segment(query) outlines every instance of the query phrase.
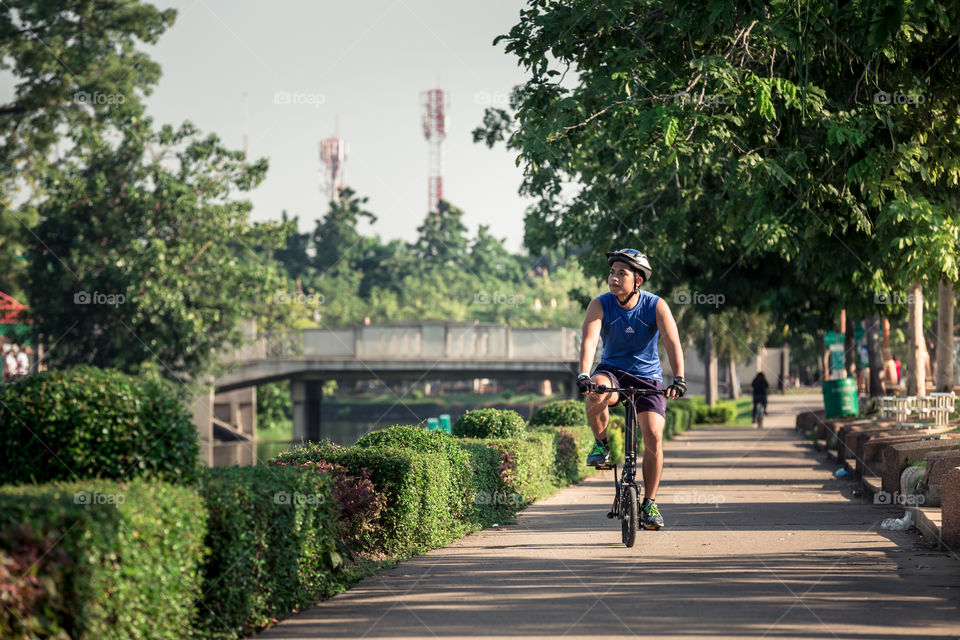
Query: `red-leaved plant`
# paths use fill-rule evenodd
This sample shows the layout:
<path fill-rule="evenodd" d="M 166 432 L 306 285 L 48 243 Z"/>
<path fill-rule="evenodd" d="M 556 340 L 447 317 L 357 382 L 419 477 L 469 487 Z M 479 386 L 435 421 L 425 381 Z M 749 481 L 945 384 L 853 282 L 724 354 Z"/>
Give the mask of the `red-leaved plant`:
<path fill-rule="evenodd" d="M 363 469 L 359 475 L 354 474 L 341 465 L 325 461 L 284 462 L 280 461 L 271 461 L 266 464 L 273 466 L 287 466 L 307 468 L 322 473 L 329 474 L 333 480 L 333 494 L 338 506 L 338 519 L 345 539 L 350 547 L 367 547 L 366 535 L 373 530 L 373 525 L 386 502 L 376 490 L 368 470 Z"/>

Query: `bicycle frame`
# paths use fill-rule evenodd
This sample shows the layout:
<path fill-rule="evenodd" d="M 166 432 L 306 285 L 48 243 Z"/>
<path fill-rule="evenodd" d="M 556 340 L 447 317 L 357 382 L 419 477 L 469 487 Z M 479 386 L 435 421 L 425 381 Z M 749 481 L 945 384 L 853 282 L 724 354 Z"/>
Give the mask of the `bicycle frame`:
<path fill-rule="evenodd" d="M 636 484 L 635 476 L 637 457 L 637 440 L 636 436 L 638 424 L 635 399 L 638 396 L 665 395 L 667 390 L 635 388 L 617 388 L 597 386 L 596 390 L 600 393 L 616 392 L 622 394 L 623 402 L 625 408 L 624 451 L 624 460 L 619 479 L 617 472 L 617 465 L 598 466 L 597 469 L 614 469 L 614 478 L 615 494 L 613 503 L 606 517 L 611 518 L 617 517 L 622 520 L 624 516 L 621 507 L 621 499 L 627 486 L 634 486 L 639 494 L 640 487 Z"/>

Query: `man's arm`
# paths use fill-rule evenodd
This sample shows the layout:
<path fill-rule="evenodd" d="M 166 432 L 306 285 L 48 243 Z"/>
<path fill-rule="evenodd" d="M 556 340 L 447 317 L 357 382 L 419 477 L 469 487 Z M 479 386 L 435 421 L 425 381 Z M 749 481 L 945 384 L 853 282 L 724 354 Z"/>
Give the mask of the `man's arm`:
<path fill-rule="evenodd" d="M 603 315 L 602 305 L 599 300 L 595 298 L 588 305 L 582 328 L 582 332 L 580 356 L 580 373 L 590 373 L 599 339 Z"/>
<path fill-rule="evenodd" d="M 661 298 L 657 304 L 656 318 L 659 331 L 664 344 L 674 377 L 684 377 L 684 362 L 681 344 L 676 323 L 671 311 L 665 301 Z"/>

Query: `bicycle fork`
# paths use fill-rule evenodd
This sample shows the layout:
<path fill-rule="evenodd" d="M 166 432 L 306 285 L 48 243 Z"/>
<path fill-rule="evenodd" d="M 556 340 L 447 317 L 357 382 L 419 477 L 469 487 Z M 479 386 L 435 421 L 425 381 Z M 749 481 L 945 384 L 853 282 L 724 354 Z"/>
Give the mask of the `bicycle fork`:
<path fill-rule="evenodd" d="M 606 514 L 609 519 L 616 517 L 623 520 L 623 515 L 620 504 L 624 486 L 634 484 L 632 468 L 625 464 L 619 478 L 617 474 L 617 466 L 615 463 L 612 467 L 614 474 L 615 496 L 610 511 Z"/>

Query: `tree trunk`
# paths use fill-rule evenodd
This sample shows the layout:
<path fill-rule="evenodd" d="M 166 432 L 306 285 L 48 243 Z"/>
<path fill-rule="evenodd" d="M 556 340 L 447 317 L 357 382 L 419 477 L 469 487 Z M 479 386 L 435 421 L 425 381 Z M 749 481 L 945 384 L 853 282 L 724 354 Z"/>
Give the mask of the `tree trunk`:
<path fill-rule="evenodd" d="M 728 375 L 730 382 L 730 387 L 729 398 L 736 400 L 741 396 L 741 388 L 740 381 L 737 375 L 735 361 L 731 358 L 728 362 Z"/>
<path fill-rule="evenodd" d="M 939 296 L 937 330 L 938 335 L 936 388 L 937 392 L 949 392 L 953 389 L 954 369 L 953 353 L 954 349 L 953 337 L 954 329 L 955 295 L 952 283 L 942 277 L 939 284 Z"/>
<path fill-rule="evenodd" d="M 856 363 L 859 359 L 856 349 L 854 322 L 851 315 L 846 315 L 846 325 L 844 328 L 844 359 L 845 377 L 856 377 Z"/>
<path fill-rule="evenodd" d="M 830 380 L 830 354 L 828 346 L 826 344 L 824 335 L 820 334 L 818 337 L 818 345 L 820 348 L 820 355 L 821 380 L 826 381 Z"/>
<path fill-rule="evenodd" d="M 718 366 L 716 350 L 713 341 L 710 315 L 707 315 L 706 320 L 705 338 L 706 348 L 705 376 L 706 388 L 706 402 L 708 406 L 715 406 L 718 396 Z"/>
<path fill-rule="evenodd" d="M 780 362 L 778 378 L 778 391 L 782 393 L 786 391 L 790 365 L 789 362 L 789 347 L 785 342 L 780 352 Z"/>
<path fill-rule="evenodd" d="M 846 310 L 844 309 L 840 309 L 839 328 L 838 333 L 843 334 L 844 336 L 844 365 L 842 370 L 838 375 L 839 378 L 844 378 L 848 377 L 848 368 L 846 365 L 846 355 L 849 351 L 846 334 L 848 324 Z"/>
<path fill-rule="evenodd" d="M 926 348 L 923 332 L 923 298 L 922 287 L 919 281 L 914 281 L 910 288 L 908 299 L 908 362 L 907 395 L 912 396 L 925 396 L 925 364 L 924 360 Z"/>
<path fill-rule="evenodd" d="M 882 345 L 882 331 L 881 320 L 879 316 L 875 315 L 868 320 L 866 331 L 869 365 L 870 370 L 869 391 L 871 397 L 879 397 L 884 395 L 881 379 L 884 363 Z"/>
<path fill-rule="evenodd" d="M 938 349 L 939 339 L 938 333 L 939 325 L 939 321 L 932 321 L 930 325 L 924 333 L 926 353 L 925 354 L 926 365 L 925 369 L 927 378 L 931 380 L 936 380 L 937 374 Z"/>

